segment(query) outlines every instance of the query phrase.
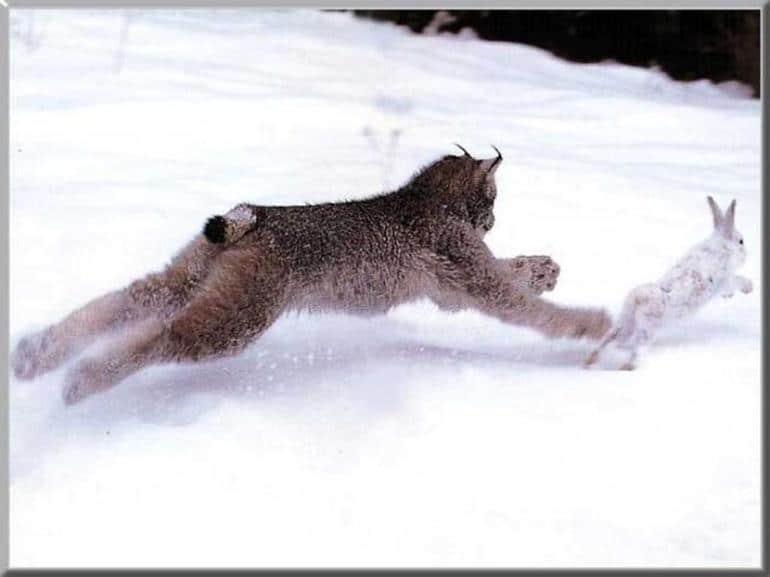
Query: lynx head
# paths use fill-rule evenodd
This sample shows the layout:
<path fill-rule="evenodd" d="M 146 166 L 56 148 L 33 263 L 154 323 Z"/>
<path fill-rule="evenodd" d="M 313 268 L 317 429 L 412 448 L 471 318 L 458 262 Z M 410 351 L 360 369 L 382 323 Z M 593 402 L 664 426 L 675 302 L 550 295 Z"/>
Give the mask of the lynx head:
<path fill-rule="evenodd" d="M 494 223 L 493 209 L 497 191 L 494 175 L 502 160 L 502 155 L 496 147 L 497 156 L 489 159 L 476 160 L 461 145 L 457 145 L 464 154 L 456 156 L 445 156 L 427 167 L 414 179 L 413 184 L 427 193 L 440 208 L 469 223 L 483 236 L 491 229 Z"/>

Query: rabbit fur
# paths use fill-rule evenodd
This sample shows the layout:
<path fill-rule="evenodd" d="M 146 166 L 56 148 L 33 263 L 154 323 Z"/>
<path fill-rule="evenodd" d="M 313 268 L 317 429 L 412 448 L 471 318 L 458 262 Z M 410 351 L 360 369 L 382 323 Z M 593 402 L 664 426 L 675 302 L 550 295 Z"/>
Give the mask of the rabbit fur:
<path fill-rule="evenodd" d="M 590 367 L 598 361 L 603 350 L 610 344 L 627 353 L 627 359 L 620 369 L 631 370 L 635 368 L 640 347 L 650 344 L 659 328 L 678 319 L 692 315 L 716 296 L 731 298 L 737 289 L 746 294 L 752 292 L 752 282 L 748 279 L 734 273 L 745 261 L 746 255 L 743 236 L 735 229 L 735 214 L 736 200 L 732 201 L 724 214 L 709 195 L 708 200 L 713 220 L 713 232 L 709 237 L 693 247 L 658 282 L 641 285 L 633 289 L 626 298 L 620 315 L 614 326 L 604 337 L 598 346 L 586 359 L 585 366 Z"/>

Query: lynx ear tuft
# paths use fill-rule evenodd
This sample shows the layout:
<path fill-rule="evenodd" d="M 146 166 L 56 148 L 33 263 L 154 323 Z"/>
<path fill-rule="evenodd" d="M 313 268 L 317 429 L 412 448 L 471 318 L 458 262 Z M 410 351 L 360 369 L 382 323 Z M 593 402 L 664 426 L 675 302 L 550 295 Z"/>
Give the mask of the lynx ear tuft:
<path fill-rule="evenodd" d="M 493 175 L 499 166 L 503 159 L 502 155 L 498 149 L 495 146 L 491 146 L 497 154 L 497 158 L 486 159 L 479 162 L 479 166 L 485 173 L 486 171 L 488 177 Z"/>
<path fill-rule="evenodd" d="M 226 238 L 227 221 L 223 216 L 217 215 L 208 219 L 204 227 L 203 233 L 209 242 L 216 244 L 221 244 L 225 242 Z"/>
<path fill-rule="evenodd" d="M 454 146 L 456 146 L 463 152 L 465 157 L 472 159 L 474 159 L 473 158 L 465 148 L 460 145 L 456 143 L 454 143 Z"/>

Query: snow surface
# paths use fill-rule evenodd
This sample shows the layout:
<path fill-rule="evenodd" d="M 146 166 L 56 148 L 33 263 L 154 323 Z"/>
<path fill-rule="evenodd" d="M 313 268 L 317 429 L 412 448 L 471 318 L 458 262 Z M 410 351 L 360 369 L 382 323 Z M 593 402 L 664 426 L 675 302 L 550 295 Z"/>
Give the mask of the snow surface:
<path fill-rule="evenodd" d="M 112 391 L 67 409 L 59 398 L 65 368 L 28 383 L 10 378 L 11 558 L 12 567 L 77 566 L 625 566 L 760 566 L 760 103 L 744 97 L 741 86 L 672 82 L 662 72 L 610 64 L 570 64 L 532 47 L 445 36 L 421 37 L 390 25 L 356 20 L 348 14 L 301 11 L 11 11 L 11 342 L 56 320 L 86 301 L 163 265 L 202 225 L 206 217 L 241 202 L 298 203 L 361 197 L 400 183 L 458 142 L 483 157 L 495 143 L 506 157 L 498 173 L 497 223 L 487 240 L 497 255 L 550 254 L 562 265 L 561 281 L 549 298 L 565 303 L 607 306 L 615 314 L 631 286 L 657 278 L 690 246 L 710 233 L 706 194 L 723 203 L 738 198 L 737 222 L 750 254 L 743 273 L 755 282 L 755 293 L 713 302 L 697 316 L 665 331 L 636 372 L 584 371 L 579 366 L 591 343 L 550 340 L 472 312 L 449 315 L 422 301 L 370 320 L 337 315 L 284 317 L 241 357 L 202 364 L 148 368 Z"/>

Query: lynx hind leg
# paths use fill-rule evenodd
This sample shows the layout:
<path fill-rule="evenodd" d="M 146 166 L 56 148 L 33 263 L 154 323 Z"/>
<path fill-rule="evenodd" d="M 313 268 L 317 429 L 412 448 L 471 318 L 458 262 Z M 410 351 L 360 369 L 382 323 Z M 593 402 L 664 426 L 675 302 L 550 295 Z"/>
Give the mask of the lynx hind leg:
<path fill-rule="evenodd" d="M 64 320 L 37 333 L 21 338 L 11 356 L 11 365 L 17 379 L 33 379 L 39 375 L 55 369 L 84 348 L 101 333 L 117 326 L 136 315 L 137 311 L 133 305 L 127 289 L 113 292 L 96 299 L 67 316 Z"/>
<path fill-rule="evenodd" d="M 560 267 L 551 257 L 542 255 L 535 255 L 531 256 L 519 256 L 508 259 L 499 259 L 505 272 L 515 282 L 528 288 L 533 294 L 538 295 L 555 288 L 560 271 Z"/>
<path fill-rule="evenodd" d="M 150 317 L 167 315 L 184 305 L 193 293 L 196 286 L 205 275 L 211 260 L 222 249 L 215 249 L 199 236 L 180 252 L 163 272 L 151 274 L 132 283 L 123 289 L 109 293 L 92 301 L 68 315 L 60 322 L 21 340 L 11 356 L 11 364 L 16 378 L 29 379 L 55 369 L 81 351 L 104 333 Z"/>
<path fill-rule="evenodd" d="M 204 360 L 238 353 L 267 329 L 281 313 L 286 304 L 286 287 L 282 277 L 269 271 L 254 271 L 254 263 L 245 262 L 240 256 L 226 253 L 210 276 L 192 300 L 169 319 L 150 321 L 116 343 L 100 356 L 79 361 L 67 375 L 62 396 L 66 404 L 73 404 L 92 394 L 109 389 L 132 374 L 151 364 Z"/>

